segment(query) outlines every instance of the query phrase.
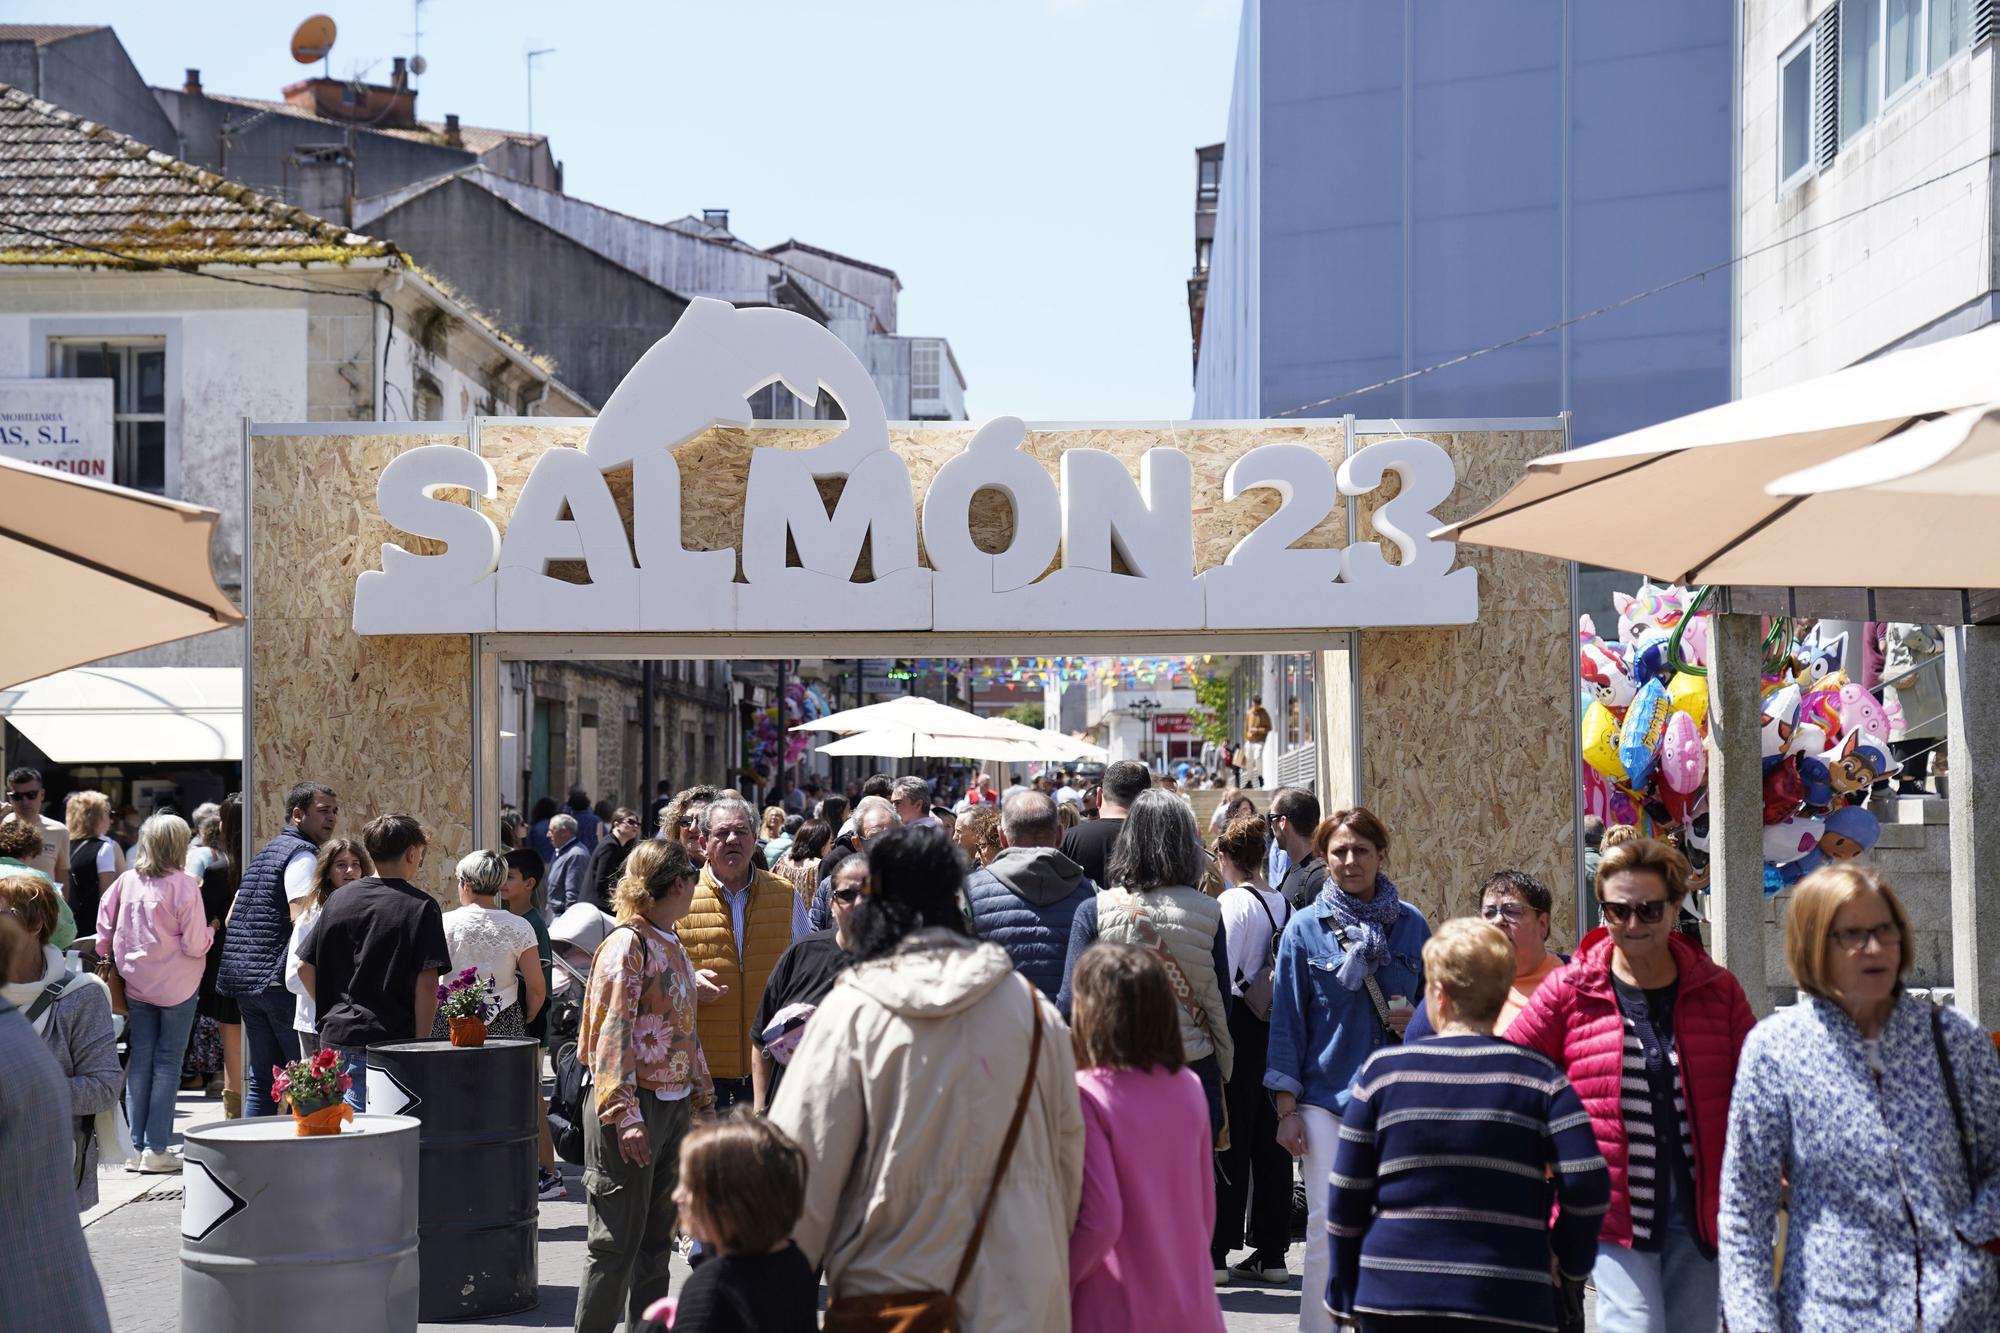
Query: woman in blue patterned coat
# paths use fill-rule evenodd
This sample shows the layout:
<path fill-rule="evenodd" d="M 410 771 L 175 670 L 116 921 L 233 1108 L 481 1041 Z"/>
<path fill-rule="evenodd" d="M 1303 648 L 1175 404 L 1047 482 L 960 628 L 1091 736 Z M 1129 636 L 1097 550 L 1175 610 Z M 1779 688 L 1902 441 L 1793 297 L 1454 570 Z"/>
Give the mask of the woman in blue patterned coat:
<path fill-rule="evenodd" d="M 1870 870 L 1844 863 L 1817 871 L 1800 883 L 1786 917 L 1786 956 L 1803 998 L 1755 1027 L 1744 1047 L 1731 1110 L 1720 1202 L 1720 1263 L 1724 1312 L 1732 1333 L 1772 1330 L 1925 1330 L 1929 1333 L 1968 1333 L 2000 1327 L 2000 1258 L 1993 1252 L 2000 1233 L 2000 1062 L 1985 1034 L 1953 1009 L 1936 1010 L 1901 987 L 1910 964 L 1908 916 L 1891 888 Z M 1774 1284 L 1774 1238 L 1783 1178 L 1790 1179 L 1787 1250 Z"/>

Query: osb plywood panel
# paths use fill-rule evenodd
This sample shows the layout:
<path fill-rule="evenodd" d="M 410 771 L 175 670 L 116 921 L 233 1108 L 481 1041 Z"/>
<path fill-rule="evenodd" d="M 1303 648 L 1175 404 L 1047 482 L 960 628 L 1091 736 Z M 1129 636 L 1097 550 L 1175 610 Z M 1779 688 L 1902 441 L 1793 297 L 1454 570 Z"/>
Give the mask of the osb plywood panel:
<path fill-rule="evenodd" d="M 393 534 L 375 513 L 375 482 L 381 468 L 401 451 L 423 444 L 465 444 L 462 434 L 258 437 L 252 441 L 252 733 L 254 750 L 250 818 L 256 844 L 273 835 L 282 819 L 283 793 L 300 779 L 324 782 L 340 796 L 340 833 L 355 834 L 375 815 L 395 810 L 416 815 L 430 832 L 430 848 L 421 885 L 445 901 L 454 863 L 472 848 L 470 642 L 466 636 L 360 637 L 351 631 L 353 587 L 358 572 L 379 567 L 379 545 L 392 538 L 420 550 L 409 536 Z"/>
<path fill-rule="evenodd" d="M 1551 559 L 1467 545 L 1458 549 L 1458 562 L 1480 572 L 1480 622 L 1462 629 L 1365 631 L 1359 635 L 1364 802 L 1386 822 L 1393 843 L 1387 872 L 1434 923 L 1475 910 L 1478 882 L 1499 868 L 1527 869 L 1550 887 L 1555 901 L 1553 937 L 1565 945 L 1574 941 L 1570 648 L 1565 565 Z M 1561 432 L 1484 432 L 1425 436 L 1449 451 L 1458 467 L 1458 487 L 1437 515 L 1440 525 L 1467 517 L 1505 492 L 1528 460 L 1562 448 Z M 1395 493 L 1394 479 L 1358 507 L 1360 529 L 1368 532 L 1367 514 Z"/>
<path fill-rule="evenodd" d="M 1136 478 L 1140 456 L 1154 446 L 1176 447 L 1189 455 L 1193 477 L 1194 571 L 1221 565 L 1234 545 L 1278 508 L 1277 493 L 1261 488 L 1228 503 L 1222 497 L 1227 466 L 1251 448 L 1265 443 L 1299 443 L 1313 448 L 1337 467 L 1344 455 L 1342 428 L 1335 423 L 1261 428 L 1090 428 L 1030 431 L 1022 449 L 1057 477 L 1060 453 L 1073 448 L 1102 449 L 1120 458 Z M 793 428 L 713 428 L 673 451 L 682 475 L 682 546 L 689 550 L 735 550 L 739 545 L 752 448 L 806 449 L 836 437 L 838 426 Z M 588 421 L 561 425 L 481 423 L 478 448 L 495 469 L 499 493 L 488 509 L 498 517 L 509 513 L 537 457 L 549 446 L 581 447 L 589 432 Z M 963 448 L 972 428 L 891 427 L 891 445 L 907 462 L 917 505 L 940 467 Z M 1013 533 L 1011 511 L 998 493 L 981 492 L 970 508 L 973 538 L 988 551 L 1004 550 Z M 1337 548 L 1345 543 L 1344 507 L 1339 506 L 1298 544 L 1309 548 Z M 630 467 L 609 472 L 608 481 L 629 529 L 631 521 Z M 822 483 L 822 495 L 831 502 L 839 496 L 839 483 Z M 558 575 L 580 580 L 581 572 L 556 569 Z M 919 525 L 919 556 L 928 567 Z"/>
<path fill-rule="evenodd" d="M 340 791 L 347 831 L 389 808 L 415 812 L 434 833 L 426 886 L 442 895 L 452 862 L 471 847 L 470 643 L 462 636 L 358 639 L 349 628 L 354 577 L 377 564 L 379 545 L 393 536 L 374 514 L 374 478 L 394 454 L 423 443 L 465 443 L 458 435 L 433 436 L 263 437 L 255 441 L 254 826 L 260 841 L 276 828 L 284 788 L 307 775 Z M 1560 937 L 1569 939 L 1570 723 L 1566 581 L 1560 564 L 1535 557 L 1463 547 L 1459 559 L 1481 569 L 1482 624 L 1454 631 L 1367 631 L 1360 637 L 1364 799 L 1388 821 L 1395 839 L 1391 872 L 1433 920 L 1468 910 L 1477 880 L 1494 869 L 1519 865 L 1543 877 L 1556 892 Z M 1225 505 L 1221 489 L 1227 464 L 1257 442 L 1300 441 L 1337 464 L 1344 450 L 1338 424 L 1244 430 L 1069 429 L 1031 432 L 1025 448 L 1054 474 L 1061 451 L 1077 447 L 1107 448 L 1134 469 L 1143 450 L 1162 444 L 1180 446 L 1194 461 L 1195 568 L 1212 568 L 1277 505 L 1266 490 Z M 838 427 L 709 431 L 675 451 L 683 473 L 683 544 L 693 550 L 737 547 L 751 447 L 805 448 L 831 437 Z M 1459 486 L 1439 522 L 1467 516 L 1505 490 L 1528 459 L 1561 447 L 1557 433 L 1486 432 L 1432 437 L 1452 453 L 1460 468 Z M 494 463 L 499 494 L 485 506 L 504 525 L 535 458 L 547 446 L 582 444 L 589 423 L 480 425 L 479 448 Z M 968 429 L 895 428 L 892 443 L 909 462 L 916 497 L 967 437 Z M 983 495 L 975 503 L 975 530 L 990 547 L 1004 546 L 1010 524 L 1003 501 Z M 1346 541 L 1339 507 L 1305 541 L 1330 548 Z M 629 469 L 610 478 L 629 523 Z"/>

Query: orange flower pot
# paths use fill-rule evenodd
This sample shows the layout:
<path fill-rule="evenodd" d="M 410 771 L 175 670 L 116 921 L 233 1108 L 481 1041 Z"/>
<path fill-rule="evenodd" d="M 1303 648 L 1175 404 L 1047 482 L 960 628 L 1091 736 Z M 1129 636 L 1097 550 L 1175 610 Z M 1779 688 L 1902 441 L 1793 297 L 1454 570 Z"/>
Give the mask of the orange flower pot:
<path fill-rule="evenodd" d="M 296 1103 L 291 1104 L 291 1112 L 295 1120 L 295 1133 L 301 1137 L 339 1134 L 344 1124 L 352 1120 L 353 1110 L 343 1101 L 337 1100 L 331 1103 L 310 1105 L 302 1108 Z"/>
<path fill-rule="evenodd" d="M 454 1017 L 448 1019 L 450 1045 L 457 1047 L 483 1047 L 488 1034 L 487 1022 L 477 1017 Z"/>

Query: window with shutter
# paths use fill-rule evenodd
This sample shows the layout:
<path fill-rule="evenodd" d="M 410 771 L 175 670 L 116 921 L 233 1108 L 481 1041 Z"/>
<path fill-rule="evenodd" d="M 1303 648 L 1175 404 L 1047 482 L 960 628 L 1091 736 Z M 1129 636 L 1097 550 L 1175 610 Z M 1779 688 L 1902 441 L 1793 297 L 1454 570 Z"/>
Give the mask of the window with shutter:
<path fill-rule="evenodd" d="M 1831 163 L 1839 148 L 1840 108 L 1839 91 L 1840 7 L 1832 6 L 1824 13 L 1816 25 L 1814 35 L 1814 69 L 1815 77 L 1813 155 L 1818 166 L 1823 167 Z"/>
<path fill-rule="evenodd" d="M 1778 70 L 1778 174 L 1780 191 L 1789 190 L 1810 174 L 1813 166 L 1814 34 L 1809 32 L 1780 58 Z"/>

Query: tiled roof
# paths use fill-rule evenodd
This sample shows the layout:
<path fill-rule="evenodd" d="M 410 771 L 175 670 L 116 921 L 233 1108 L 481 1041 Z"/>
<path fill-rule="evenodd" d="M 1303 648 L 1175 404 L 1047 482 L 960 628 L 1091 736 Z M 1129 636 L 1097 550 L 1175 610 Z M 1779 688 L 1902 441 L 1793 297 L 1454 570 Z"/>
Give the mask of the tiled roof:
<path fill-rule="evenodd" d="M 29 42 L 38 47 L 45 46 L 80 35 L 103 30 L 106 25 L 87 24 L 79 25 L 51 24 L 0 24 L 0 42 Z"/>
<path fill-rule="evenodd" d="M 333 262 L 396 254 L 394 246 L 357 234 L 162 154 L 131 138 L 0 83 L 0 264 L 117 265 L 121 257 L 143 267 L 160 264 Z"/>
<path fill-rule="evenodd" d="M 345 129 L 349 123 L 320 116 L 310 109 L 280 100 L 262 99 L 213 93 L 203 93 L 211 100 Z M 481 155 L 508 142 L 532 146 L 546 141 L 546 136 L 461 124 L 460 131 L 462 148 Z M 409 140 L 440 145 L 448 144 L 442 122 L 420 121 L 415 128 L 392 128 L 380 126 L 361 126 L 363 130 Z"/>

